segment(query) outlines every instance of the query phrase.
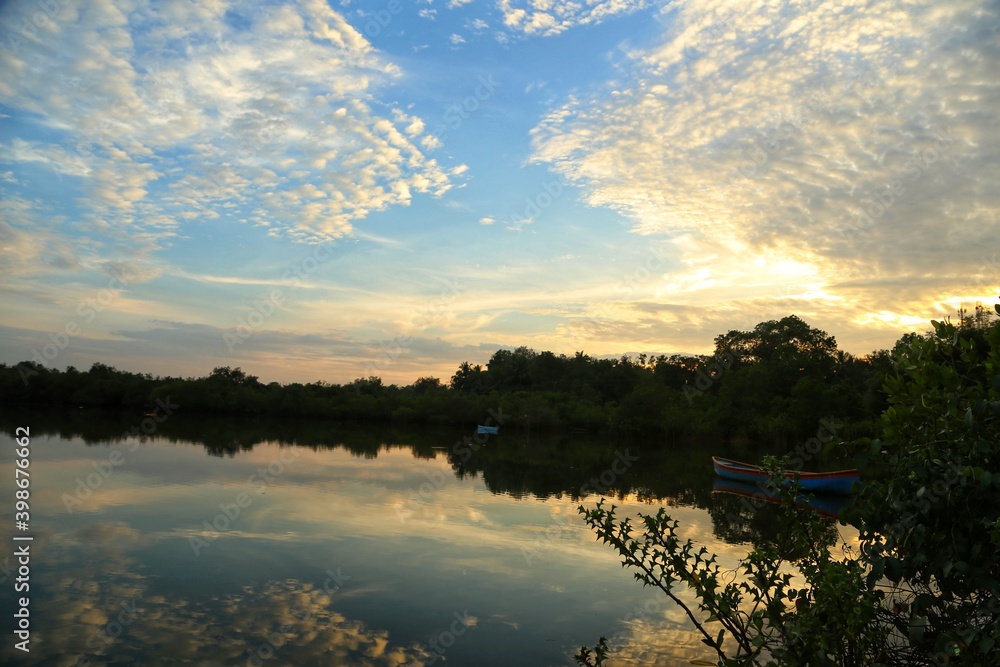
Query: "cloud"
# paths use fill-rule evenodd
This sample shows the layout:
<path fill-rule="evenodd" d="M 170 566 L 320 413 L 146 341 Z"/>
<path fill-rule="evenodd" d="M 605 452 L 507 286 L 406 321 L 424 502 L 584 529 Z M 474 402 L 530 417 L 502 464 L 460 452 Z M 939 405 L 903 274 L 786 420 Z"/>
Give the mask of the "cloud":
<path fill-rule="evenodd" d="M 59 175 L 80 176 L 88 176 L 92 170 L 80 159 L 69 154 L 67 150 L 59 145 L 31 142 L 15 137 L 10 144 L 0 146 L 0 160 L 12 163 L 37 163 L 53 170 Z M 12 183 L 18 183 L 11 171 L 4 173 L 4 181 Z"/>
<path fill-rule="evenodd" d="M 15 196 L 8 196 L 0 199 L 0 282 L 0 289 L 11 288 L 6 282 L 12 278 L 22 278 L 50 275 L 54 270 L 62 270 L 79 267 L 81 263 L 80 252 L 86 250 L 86 244 L 75 243 L 54 230 L 62 221 L 49 205 L 42 201 L 30 200 Z"/>
<path fill-rule="evenodd" d="M 586 0 L 582 2 L 562 0 L 498 0 L 497 7 L 502 14 L 504 26 L 512 32 L 530 36 L 552 36 L 579 25 L 598 24 L 611 17 L 633 13 L 649 5 L 648 0 Z"/>
<path fill-rule="evenodd" d="M 279 650 L 284 659 L 295 665 L 328 661 L 334 646 L 338 659 L 360 664 L 390 667 L 406 664 L 418 667 L 433 663 L 437 657 L 415 641 L 403 643 L 386 631 L 342 614 L 340 598 L 353 593 L 348 582 L 343 590 L 324 573 L 308 583 L 290 579 L 247 586 L 213 597 L 186 594 L 176 590 L 154 590 L 148 577 L 139 573 L 144 567 L 145 550 L 168 540 L 188 542 L 185 537 L 203 537 L 203 530 L 185 536 L 143 533 L 121 521 L 103 520 L 63 534 L 43 537 L 47 555 L 56 566 L 52 576 L 59 593 L 38 603 L 42 614 L 78 631 L 53 633 L 52 639 L 33 648 L 40 663 L 53 663 L 75 656 L 134 654 L 157 654 L 168 644 L 172 656 L 206 665 L 228 665 L 269 659 Z M 139 501 L 162 500 L 153 492 L 122 498 L 123 503 L 134 507 Z M 8 664 L 16 660 L 13 646 L 4 646 L 0 655 Z M 259 537 L 234 530 L 229 534 L 236 539 Z M 220 642 L 225 626 L 228 639 Z M 101 489 L 112 495 L 117 489 Z"/>
<path fill-rule="evenodd" d="M 496 222 L 494 218 L 490 217 L 483 217 L 478 221 L 483 225 L 491 225 L 495 223 Z"/>
<path fill-rule="evenodd" d="M 495 37 L 502 43 L 508 43 L 518 37 L 543 36 L 554 36 L 574 27 L 599 24 L 610 18 L 630 14 L 647 7 L 651 4 L 650 0 L 585 0 L 581 2 L 565 0 L 496 0 L 495 7 L 502 19 L 502 27 Z M 465 27 L 478 33 L 488 28 L 490 23 L 480 17 L 466 20 Z M 471 4 L 471 0 L 450 0 L 446 6 L 451 9 Z"/>
<path fill-rule="evenodd" d="M 224 219 L 266 226 L 273 233 L 315 242 L 352 233 L 352 223 L 378 210 L 410 203 L 414 192 L 440 196 L 452 186 L 447 171 L 423 153 L 427 143 L 421 119 L 384 110 L 376 95 L 381 87 L 399 75 L 341 15 L 319 0 L 304 0 L 293 5 L 270 6 L 263 2 L 223 3 L 101 3 L 62 7 L 32 39 L 0 52 L 0 102 L 20 113 L 37 137 L 0 143 L 0 161 L 21 168 L 32 164 L 51 169 L 79 193 L 75 203 L 84 219 L 111 229 L 145 234 L 151 242 L 168 238 L 182 221 Z M 3 32 L 14 31 L 36 9 L 33 5 L 11 4 L 0 13 Z"/>
<path fill-rule="evenodd" d="M 1000 247 L 1000 138 L 994 131 L 1000 106 L 1000 78 L 990 64 L 1000 59 L 1000 46 L 989 26 L 998 22 L 997 9 L 977 2 L 883 4 L 859 9 L 827 3 L 765 2 L 752 11 L 706 0 L 676 6 L 665 17 L 666 32 L 656 44 L 617 50 L 615 58 L 627 57 L 621 78 L 595 91 L 582 91 L 550 111 L 532 132 L 534 162 L 546 164 L 582 190 L 589 205 L 613 209 L 632 219 L 634 233 L 670 237 L 684 266 L 672 274 L 664 295 L 695 306 L 739 305 L 730 292 L 753 284 L 759 293 L 776 292 L 782 283 L 801 283 L 832 305 L 850 298 L 864 304 L 852 314 L 851 325 L 863 325 L 866 312 L 881 306 L 903 326 L 905 317 L 996 295 L 1000 274 L 973 283 L 973 249 Z M 897 288 L 887 289 L 879 282 L 886 276 L 901 277 Z"/>

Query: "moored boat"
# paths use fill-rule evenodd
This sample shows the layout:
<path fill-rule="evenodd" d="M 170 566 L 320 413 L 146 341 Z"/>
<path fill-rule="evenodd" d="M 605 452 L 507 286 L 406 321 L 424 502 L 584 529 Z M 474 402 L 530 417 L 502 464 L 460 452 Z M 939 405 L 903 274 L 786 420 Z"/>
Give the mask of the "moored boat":
<path fill-rule="evenodd" d="M 499 426 L 495 426 L 477 425 L 477 434 L 495 435 L 499 433 Z"/>
<path fill-rule="evenodd" d="M 791 470 L 785 470 L 785 478 L 791 479 L 797 476 L 801 487 L 804 491 L 824 493 L 849 494 L 854 483 L 860 480 L 858 469 L 850 469 L 821 473 Z M 769 473 L 758 466 L 717 456 L 712 456 L 713 466 L 717 475 L 726 479 L 746 483 L 755 484 L 769 477 Z"/>

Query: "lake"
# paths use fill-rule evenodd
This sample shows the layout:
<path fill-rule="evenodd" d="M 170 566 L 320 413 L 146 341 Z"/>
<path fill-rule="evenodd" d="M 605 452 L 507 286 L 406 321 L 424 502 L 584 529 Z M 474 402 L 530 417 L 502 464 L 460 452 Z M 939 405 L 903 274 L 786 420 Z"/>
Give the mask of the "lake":
<path fill-rule="evenodd" d="M 176 412 L 165 418 L 84 410 L 38 412 L 8 407 L 1 415 L 3 549 L 0 594 L 6 626 L 0 661 L 18 665 L 471 665 L 569 665 L 581 645 L 593 646 L 602 635 L 613 639 L 617 665 L 673 665 L 710 657 L 678 607 L 633 579 L 611 548 L 598 543 L 577 512 L 578 504 L 593 506 L 603 494 L 630 515 L 666 506 L 685 531 L 733 566 L 753 542 L 781 530 L 776 517 L 730 495 L 714 493 L 710 454 L 756 455 L 711 443 L 640 445 L 608 438 L 511 432 L 475 439 L 471 429 L 383 428 L 295 420 L 283 421 L 212 418 Z M 13 648 L 15 547 L 30 543 L 30 595 L 30 654 Z M 15 428 L 30 427 L 30 524 L 27 531 L 15 530 Z"/>

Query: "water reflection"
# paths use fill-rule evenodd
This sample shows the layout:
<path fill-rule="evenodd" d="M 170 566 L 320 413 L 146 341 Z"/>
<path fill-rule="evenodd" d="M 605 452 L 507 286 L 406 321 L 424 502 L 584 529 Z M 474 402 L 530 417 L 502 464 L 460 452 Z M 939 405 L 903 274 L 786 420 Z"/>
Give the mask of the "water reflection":
<path fill-rule="evenodd" d="M 708 510 L 713 526 L 713 535 L 729 544 L 750 544 L 754 546 L 783 543 L 788 532 L 787 524 L 788 518 L 779 507 L 762 499 L 759 491 L 752 485 L 716 484 L 712 485 L 716 493 Z M 839 534 L 836 523 L 831 520 L 819 537 L 820 545 L 828 548 L 834 545 Z M 732 493 L 732 489 L 742 487 L 743 494 Z M 846 503 L 846 499 L 839 499 L 840 504 Z M 727 489 L 720 494 L 720 489 Z"/>
<path fill-rule="evenodd" d="M 530 495 L 540 499 L 565 496 L 575 499 L 597 494 L 620 499 L 632 495 L 647 502 L 663 502 L 708 507 L 714 473 L 705 464 L 707 453 L 730 452 L 730 448 L 716 442 L 677 447 L 663 447 L 616 442 L 605 437 L 581 435 L 527 435 L 514 432 L 498 437 L 474 436 L 471 429 L 438 428 L 405 429 L 310 420 L 266 420 L 186 415 L 159 423 L 153 436 L 157 441 L 201 445 L 210 456 L 231 458 L 267 442 L 319 450 L 342 449 L 362 459 L 376 459 L 380 453 L 404 447 L 414 458 L 432 460 L 444 454 L 459 479 L 480 475 L 490 491 L 520 498 Z M 142 415 L 78 410 L 39 413 L 36 430 L 66 439 L 78 439 L 90 446 L 142 441 L 152 436 L 130 435 L 129 431 L 142 421 Z M 637 458 L 638 465 L 628 464 L 627 474 L 608 475 L 609 469 L 624 457 Z M 9 429 L 14 422 L 2 425 Z"/>
<path fill-rule="evenodd" d="M 159 586 L 139 554 L 151 539 L 119 521 L 100 521 L 63 538 L 51 538 L 46 548 L 44 587 L 58 594 L 44 597 L 35 610 L 50 629 L 36 631 L 29 662 L 5 645 L 4 664 L 45 664 L 86 665 L 119 664 L 159 665 L 166 658 L 180 662 L 196 661 L 200 665 L 270 664 L 279 665 L 340 664 L 375 665 L 424 665 L 430 654 L 419 645 L 393 645 L 384 629 L 373 628 L 336 611 L 333 600 L 340 587 L 331 576 L 321 583 L 304 582 L 291 579 L 244 586 L 239 592 L 198 597 L 179 594 Z"/>
<path fill-rule="evenodd" d="M 173 660 L 202 665 L 417 665 L 444 662 L 454 665 L 566 665 L 580 645 L 614 634 L 619 665 L 673 664 L 707 656 L 680 612 L 622 572 L 616 554 L 596 542 L 575 511 L 579 501 L 592 502 L 601 494 L 617 498 L 623 513 L 649 512 L 666 503 L 687 534 L 720 554 L 721 563 L 733 565 L 747 549 L 725 543 L 767 539 L 780 526 L 746 515 L 746 526 L 731 521 L 741 510 L 713 500 L 710 453 L 737 454 L 697 444 L 665 451 L 599 439 L 507 436 L 477 444 L 454 430 L 408 432 L 308 422 L 249 422 L 177 416 L 161 424 L 152 436 L 124 436 L 136 416 L 80 413 L 0 416 L 4 433 L 29 422 L 33 433 L 32 488 L 34 543 L 32 615 L 36 622 L 30 659 L 4 645 L 0 657 L 5 664 L 158 664 Z M 86 483 L 117 451 L 123 460 L 93 487 Z M 0 436 L 4 466 L 10 466 L 9 436 Z M 14 605 L 6 582 L 0 590 L 4 609 Z M 11 526 L 10 507 L 0 507 L 2 525 Z M 88 494 L 72 504 L 82 481 Z M 4 475 L 4 494 L 13 475 Z"/>

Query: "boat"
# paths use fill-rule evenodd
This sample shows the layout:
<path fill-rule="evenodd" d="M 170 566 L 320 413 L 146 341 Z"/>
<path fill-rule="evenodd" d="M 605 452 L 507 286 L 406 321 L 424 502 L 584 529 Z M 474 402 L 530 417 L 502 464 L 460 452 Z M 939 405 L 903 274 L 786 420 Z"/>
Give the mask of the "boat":
<path fill-rule="evenodd" d="M 858 469 L 850 469 L 822 473 L 788 470 L 784 472 L 786 478 L 791 479 L 797 476 L 801 489 L 808 492 L 831 493 L 846 495 L 850 494 L 853 484 L 860 480 Z M 769 473 L 758 466 L 713 455 L 712 460 L 716 474 L 725 479 L 753 484 L 757 483 L 770 477 Z"/>
<path fill-rule="evenodd" d="M 781 500 L 774 491 L 764 488 L 759 484 L 753 484 L 723 479 L 717 479 L 713 484 L 712 494 L 720 493 L 755 499 L 760 499 L 771 504 L 780 504 Z M 807 498 L 799 498 L 794 501 L 796 506 L 810 509 L 825 517 L 836 518 L 840 510 L 851 503 L 851 499 L 843 495 L 831 494 L 817 494 Z"/>
<path fill-rule="evenodd" d="M 477 425 L 477 434 L 495 435 L 499 433 L 499 426 L 495 426 Z"/>

